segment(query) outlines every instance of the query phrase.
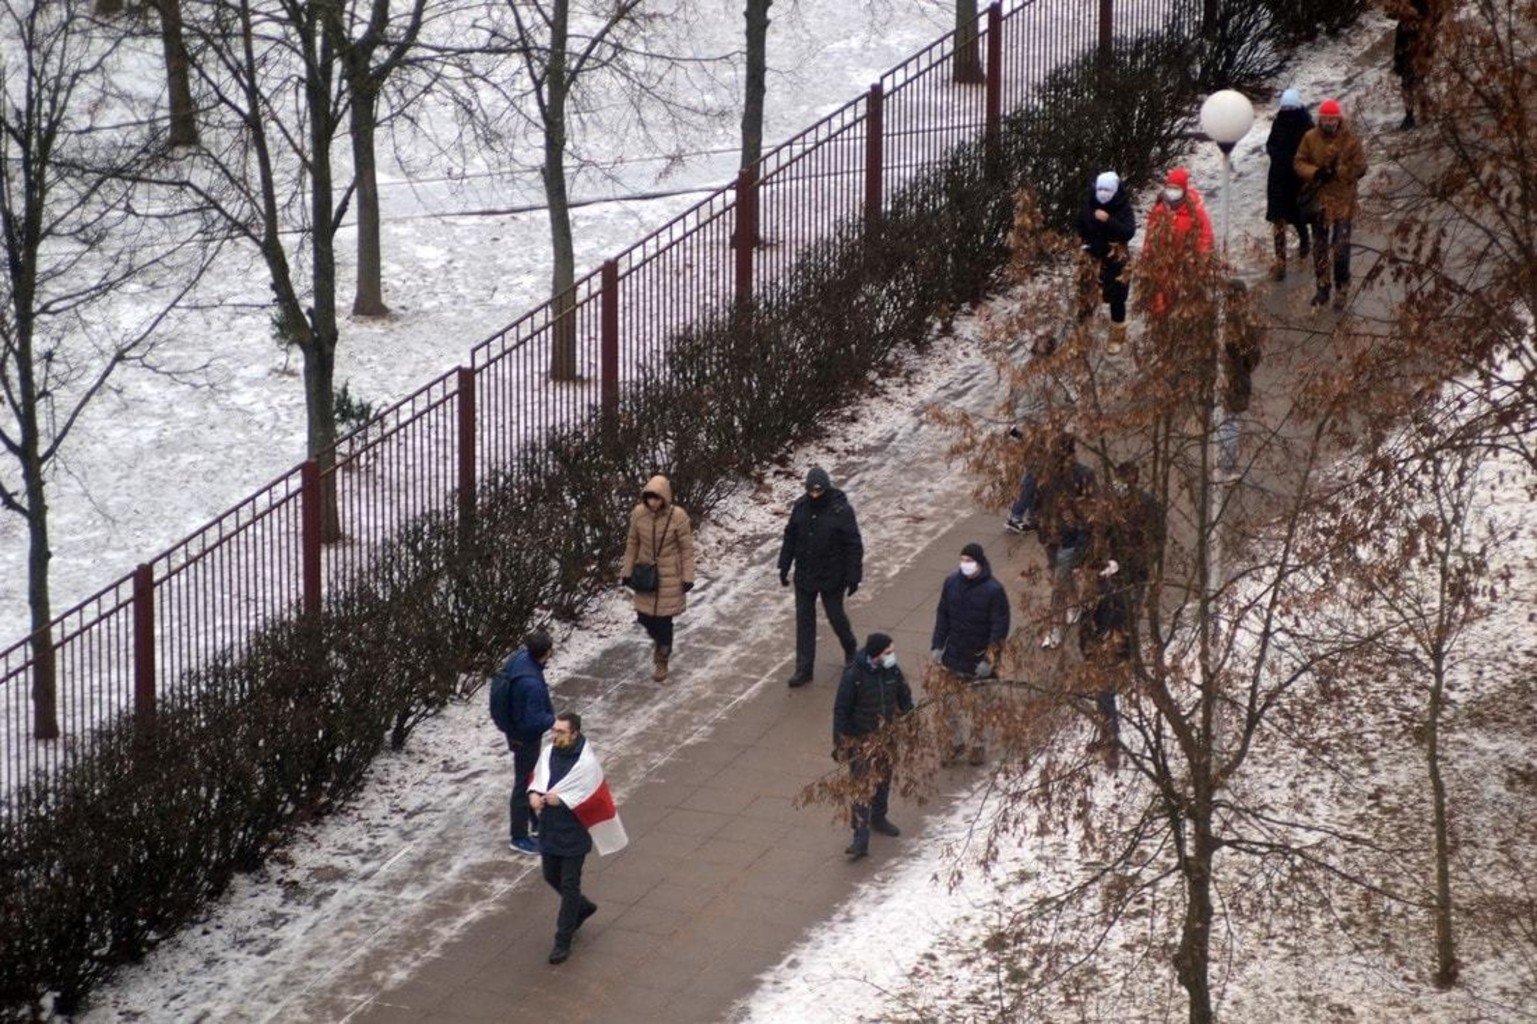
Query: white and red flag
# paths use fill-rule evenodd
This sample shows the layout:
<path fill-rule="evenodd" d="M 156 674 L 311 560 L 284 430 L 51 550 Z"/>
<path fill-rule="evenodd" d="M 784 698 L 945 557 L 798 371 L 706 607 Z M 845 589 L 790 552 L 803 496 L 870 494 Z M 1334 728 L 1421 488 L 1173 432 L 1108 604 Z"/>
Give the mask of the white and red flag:
<path fill-rule="evenodd" d="M 543 793 L 555 792 L 572 811 L 591 837 L 595 848 L 601 856 L 617 852 L 628 844 L 628 838 L 618 814 L 616 804 L 600 764 L 589 743 L 584 743 L 576 762 L 552 789 L 549 784 L 551 745 L 544 746 L 534 771 L 531 789 Z"/>

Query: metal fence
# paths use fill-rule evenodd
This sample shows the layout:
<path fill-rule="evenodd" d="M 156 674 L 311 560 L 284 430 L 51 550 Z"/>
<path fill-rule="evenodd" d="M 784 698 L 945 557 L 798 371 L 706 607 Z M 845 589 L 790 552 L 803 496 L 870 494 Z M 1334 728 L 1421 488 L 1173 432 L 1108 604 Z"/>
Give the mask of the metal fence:
<path fill-rule="evenodd" d="M 1159 28 L 1188 9 L 1188 0 L 1027 0 L 1006 12 L 995 3 L 967 30 L 951 32 L 882 76 L 867 92 L 766 154 L 759 165 L 581 279 L 561 301 L 543 304 L 471 350 L 469 364 L 434 380 L 337 444 L 333 466 L 305 462 L 169 550 L 54 620 L 45 633 L 0 652 L 0 802 L 7 820 L 16 812 L 7 795 L 27 779 L 52 777 L 91 752 L 95 738 L 125 715 L 154 715 L 156 702 L 190 672 L 241 649 L 261 628 L 287 617 L 318 612 L 325 593 L 368 571 L 379 546 L 420 515 L 472 512 L 477 484 L 498 473 L 538 473 L 539 441 L 554 427 L 587 421 L 595 411 L 618 409 L 624 383 L 665 372 L 669 338 L 738 301 L 759 296 L 790 272 L 805 247 L 840 231 L 878 222 L 886 203 L 905 182 L 935 166 L 958 144 L 998 138 L 1003 113 L 1027 105 L 1050 70 L 1098 48 L 1108 53 L 1114 27 Z M 32 690 L 48 680 L 54 688 L 58 737 L 42 740 Z M 323 544 L 323 498 L 334 491 L 342 538 Z"/>

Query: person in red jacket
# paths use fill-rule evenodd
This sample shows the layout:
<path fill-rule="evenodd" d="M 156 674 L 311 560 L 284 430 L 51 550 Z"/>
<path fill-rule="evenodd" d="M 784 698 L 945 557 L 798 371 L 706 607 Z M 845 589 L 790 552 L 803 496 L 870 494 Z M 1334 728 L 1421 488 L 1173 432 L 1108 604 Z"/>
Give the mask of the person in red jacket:
<path fill-rule="evenodd" d="M 1143 254 L 1146 264 L 1178 279 L 1179 271 L 1189 260 L 1191 264 L 1209 259 L 1214 243 L 1212 223 L 1199 192 L 1191 185 L 1189 170 L 1177 166 L 1169 172 L 1164 187 L 1148 216 Z M 1155 315 L 1165 314 L 1175 303 L 1176 295 L 1169 293 L 1169 281 L 1159 281 L 1160 288 L 1150 301 L 1149 310 Z"/>

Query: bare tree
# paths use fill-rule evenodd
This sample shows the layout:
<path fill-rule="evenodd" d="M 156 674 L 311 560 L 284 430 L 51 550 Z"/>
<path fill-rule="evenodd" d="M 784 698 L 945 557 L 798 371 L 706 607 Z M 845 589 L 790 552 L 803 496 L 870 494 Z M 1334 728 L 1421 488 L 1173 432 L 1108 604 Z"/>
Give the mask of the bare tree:
<path fill-rule="evenodd" d="M 664 15 L 634 0 L 594 3 L 583 0 L 535 0 L 525 3 L 507 0 L 503 18 L 488 24 L 488 54 L 515 56 L 526 73 L 511 85 L 493 85 L 513 116 L 531 120 L 543 156 L 539 169 L 547 204 L 552 246 L 551 297 L 554 307 L 550 376 L 561 381 L 579 378 L 574 307 L 575 258 L 567 168 L 575 145 L 573 124 L 590 117 L 593 131 L 636 130 L 648 136 L 662 127 L 675 125 L 700 112 L 698 105 L 668 95 L 673 74 L 686 64 L 717 61 L 710 55 L 686 56 L 664 52 L 652 36 L 664 25 Z M 505 134 L 505 130 L 492 129 L 490 134 Z"/>
<path fill-rule="evenodd" d="M 976 0 L 956 0 L 955 15 L 955 40 L 952 61 L 952 79 L 957 83 L 980 83 L 987 80 L 981 57 L 978 27 L 979 8 Z"/>
<path fill-rule="evenodd" d="M 353 182 L 336 174 L 332 151 L 345 115 L 339 55 L 325 28 L 326 5 L 299 0 L 201 0 L 189 25 L 197 37 L 193 68 L 213 101 L 202 150 L 158 169 L 152 179 L 195 196 L 216 233 L 251 244 L 263 258 L 274 300 L 273 329 L 279 341 L 302 352 L 306 401 L 307 453 L 321 464 L 324 491 L 322 533 L 327 541 L 341 537 L 332 468 L 336 436 L 334 370 L 339 333 L 335 240 L 353 193 Z M 295 264 L 308 271 L 308 290 L 298 284 Z"/>
<path fill-rule="evenodd" d="M 181 0 L 151 0 L 158 17 L 167 81 L 169 124 L 167 143 L 173 147 L 198 145 L 199 137 L 196 106 L 192 95 L 190 67 L 182 24 Z"/>
<path fill-rule="evenodd" d="M 6 42 L 0 50 L 0 219 L 6 263 L 0 321 L 0 382 L 6 418 L 0 425 L 0 440 L 17 474 L 0 479 L 0 505 L 26 520 L 29 540 L 28 589 L 32 633 L 34 732 L 40 740 L 59 737 L 52 644 L 48 483 L 54 467 L 87 407 L 100 395 L 117 369 L 147 359 L 156 328 L 196 281 L 202 266 L 181 264 L 191 243 L 177 237 L 177 220 L 166 211 L 152 216 L 138 212 L 131 201 L 139 194 L 127 181 L 153 154 L 150 138 L 132 124 L 142 113 L 112 87 L 111 72 L 122 34 L 98 31 L 81 0 L 3 0 L 0 17 Z"/>
<path fill-rule="evenodd" d="M 389 312 L 383 298 L 380 209 L 377 179 L 376 134 L 379 122 L 378 105 L 386 83 L 410 58 L 423 25 L 426 0 L 408 0 L 401 25 L 392 17 L 390 0 L 368 0 L 360 5 L 325 5 L 325 36 L 340 58 L 348 100 L 349 127 L 357 200 L 358 247 L 356 290 L 352 311 L 357 316 L 383 316 Z"/>
<path fill-rule="evenodd" d="M 767 43 L 772 0 L 744 0 L 745 37 L 744 98 L 741 125 L 742 148 L 739 166 L 744 169 L 753 167 L 761 157 L 763 148 L 764 108 L 766 95 Z"/>

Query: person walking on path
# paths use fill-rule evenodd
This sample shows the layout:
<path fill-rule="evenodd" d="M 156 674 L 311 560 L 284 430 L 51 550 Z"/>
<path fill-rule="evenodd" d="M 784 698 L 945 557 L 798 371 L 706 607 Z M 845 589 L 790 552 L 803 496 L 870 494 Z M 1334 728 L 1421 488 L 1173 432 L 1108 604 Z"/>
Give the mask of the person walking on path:
<path fill-rule="evenodd" d="M 1152 494 L 1140 487 L 1138 464 L 1133 460 L 1124 460 L 1115 468 L 1115 480 L 1104 530 L 1104 542 L 1120 569 L 1115 579 L 1127 592 L 1127 612 L 1133 618 L 1141 613 L 1154 568 L 1161 555 L 1165 541 L 1166 519 L 1162 508 Z"/>
<path fill-rule="evenodd" d="M 1126 276 L 1128 257 L 1127 245 L 1135 235 L 1137 227 L 1134 211 L 1115 171 L 1105 171 L 1098 175 L 1077 217 L 1076 228 L 1085 253 L 1097 263 L 1100 299 L 1109 305 L 1112 325 L 1107 350 L 1112 355 L 1119 353 L 1124 345 L 1126 312 L 1129 286 Z M 1081 320 L 1091 315 L 1096 304 L 1086 293 L 1081 310 Z"/>
<path fill-rule="evenodd" d="M 1226 308 L 1222 325 L 1221 391 L 1223 415 L 1218 427 L 1218 457 L 1217 478 L 1219 482 L 1230 483 L 1241 477 L 1238 466 L 1242 415 L 1248 411 L 1251 402 L 1253 372 L 1261 358 L 1260 327 L 1253 320 L 1247 301 L 1247 289 L 1241 280 L 1227 282 L 1225 294 Z"/>
<path fill-rule="evenodd" d="M 891 772 L 890 755 L 870 748 L 864 740 L 914 708 L 911 690 L 899 665 L 891 636 L 876 631 L 870 634 L 861 652 L 845 670 L 835 698 L 833 722 L 834 758 L 848 762 L 851 782 L 859 795 L 874 784 L 868 796 L 852 805 L 853 842 L 844 852 L 851 860 L 867 856 L 871 830 L 890 837 L 900 836 L 900 829 L 887 818 Z"/>
<path fill-rule="evenodd" d="M 1391 70 L 1399 78 L 1405 115 L 1400 125 L 1400 131 L 1415 128 L 1417 108 L 1421 105 L 1421 87 L 1434 56 L 1435 39 L 1440 13 L 1438 0 L 1387 0 L 1385 7 L 1387 16 L 1396 22 Z"/>
<path fill-rule="evenodd" d="M 645 485 L 640 503 L 632 510 L 620 582 L 631 589 L 638 621 L 653 641 L 653 681 L 662 682 L 668 678 L 670 657 L 674 643 L 674 618 L 685 610 L 688 592 L 693 588 L 695 580 L 695 558 L 692 531 L 687 512 L 673 502 L 671 484 L 665 476 L 656 475 Z"/>
<path fill-rule="evenodd" d="M 1298 254 L 1305 260 L 1310 251 L 1309 226 L 1298 208 L 1297 200 L 1302 184 L 1294 166 L 1294 159 L 1303 137 L 1313 126 L 1313 122 L 1297 90 L 1289 88 L 1282 93 L 1278 110 L 1266 142 L 1266 151 L 1270 161 L 1267 178 L 1266 201 L 1266 220 L 1272 224 L 1275 258 L 1271 275 L 1273 280 L 1282 281 L 1286 277 L 1287 237 L 1288 226 L 1298 234 Z"/>
<path fill-rule="evenodd" d="M 561 964 L 569 957 L 572 939 L 583 923 L 597 911 L 598 906 L 582 894 L 581 881 L 585 858 L 595 848 L 600 855 L 616 853 L 629 842 L 601 766 L 582 730 L 581 715 L 566 711 L 557 715 L 552 730 L 552 743 L 541 752 L 527 796 L 531 809 L 540 815 L 541 866 L 544 879 L 561 897 L 554 945 L 548 959 L 551 964 Z"/>
<path fill-rule="evenodd" d="M 1039 479 L 1036 501 L 1039 510 L 1038 537 L 1045 549 L 1047 564 L 1051 571 L 1050 623 L 1041 641 L 1042 649 L 1058 648 L 1065 637 L 1067 626 L 1076 622 L 1082 611 L 1077 592 L 1076 572 L 1083 560 L 1092 535 L 1091 510 L 1096 484 L 1094 472 L 1076 459 L 1076 444 L 1071 434 L 1064 433 L 1056 439 L 1050 463 Z"/>
<path fill-rule="evenodd" d="M 1321 306 L 1331 301 L 1331 262 L 1334 309 L 1344 309 L 1350 279 L 1351 227 L 1356 207 L 1358 183 L 1369 168 L 1361 142 L 1345 122 L 1340 104 L 1332 97 L 1320 103 L 1318 124 L 1304 135 L 1294 159 L 1294 168 L 1304 183 L 1303 205 L 1310 190 L 1316 200 L 1317 212 L 1312 221 L 1314 267 L 1317 286 L 1311 305 Z"/>
<path fill-rule="evenodd" d="M 1209 259 L 1214 243 L 1213 227 L 1200 193 L 1191 182 L 1189 170 L 1177 166 L 1169 172 L 1164 185 L 1148 216 L 1142 263 L 1155 275 L 1157 289 L 1148 303 L 1149 312 L 1160 317 L 1180 307 L 1179 296 L 1181 285 Z"/>
<path fill-rule="evenodd" d="M 951 677 L 942 701 L 951 736 L 948 750 L 940 763 L 950 765 L 969 749 L 972 765 L 984 763 L 986 752 L 982 729 L 972 729 L 969 715 L 960 698 L 960 688 L 970 682 L 988 679 L 993 675 L 994 663 L 1010 630 L 1010 606 L 1004 587 L 993 575 L 982 547 L 974 542 L 963 546 L 958 568 L 946 577 L 941 591 L 931 643 L 931 656 Z"/>
<path fill-rule="evenodd" d="M 542 737 L 554 724 L 555 715 L 544 673 L 553 648 L 552 640 L 545 630 L 533 630 L 525 639 L 524 646 L 510 657 L 492 679 L 490 697 L 491 714 L 496 725 L 504 733 L 514 761 L 514 783 L 509 802 L 510 820 L 509 848 L 515 852 L 533 855 L 539 854 L 539 846 L 531 837 L 531 825 L 536 828 L 528 800 L 528 785 L 540 754 Z"/>
<path fill-rule="evenodd" d="M 814 467 L 806 474 L 805 493 L 794 503 L 784 533 L 778 563 L 781 586 L 789 587 L 794 570 L 796 622 L 796 656 L 794 673 L 787 682 L 790 687 L 801 687 L 812 680 L 816 648 L 816 602 L 820 598 L 827 618 L 842 646 L 845 665 L 853 661 L 858 645 L 843 606 L 844 598 L 855 593 L 862 579 L 863 544 L 853 509 L 843 491 L 834 488 L 825 469 Z"/>

